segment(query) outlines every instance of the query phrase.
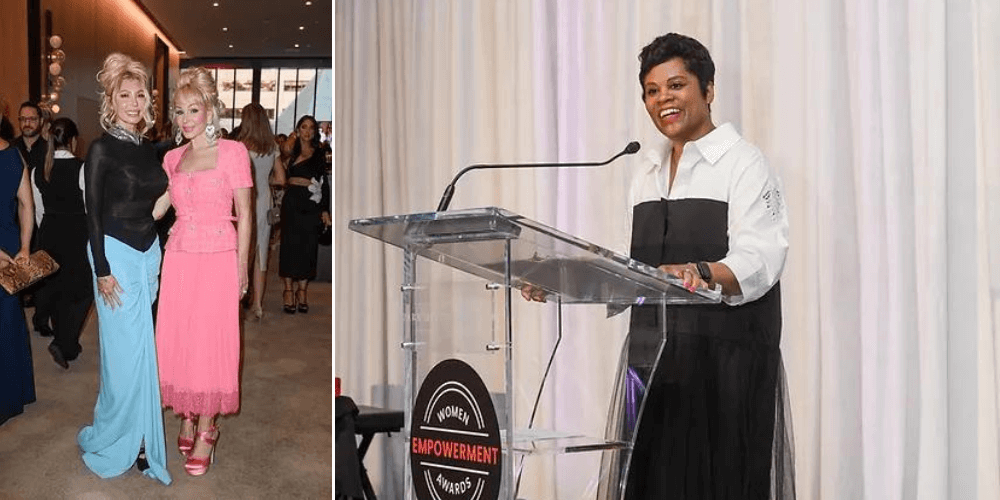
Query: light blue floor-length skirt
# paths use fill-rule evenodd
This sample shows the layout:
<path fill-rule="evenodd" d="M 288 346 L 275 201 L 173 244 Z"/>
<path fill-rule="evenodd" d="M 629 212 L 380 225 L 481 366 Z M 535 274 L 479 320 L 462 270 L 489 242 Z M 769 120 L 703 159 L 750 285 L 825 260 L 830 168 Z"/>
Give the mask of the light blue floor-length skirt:
<path fill-rule="evenodd" d="M 122 305 L 113 310 L 105 304 L 96 289 L 96 277 L 94 282 L 99 331 L 100 361 L 100 387 L 94 411 L 94 422 L 79 432 L 78 442 L 83 452 L 82 458 L 89 469 L 102 478 L 118 476 L 131 468 L 143 442 L 150 467 L 143 474 L 170 485 L 171 478 L 166 468 L 166 455 L 151 306 L 157 293 L 161 256 L 159 242 L 155 241 L 147 251 L 141 252 L 109 236 L 105 236 L 105 252 L 113 275 L 123 290 L 119 295 Z M 93 258 L 88 244 L 88 255 L 93 266 Z"/>

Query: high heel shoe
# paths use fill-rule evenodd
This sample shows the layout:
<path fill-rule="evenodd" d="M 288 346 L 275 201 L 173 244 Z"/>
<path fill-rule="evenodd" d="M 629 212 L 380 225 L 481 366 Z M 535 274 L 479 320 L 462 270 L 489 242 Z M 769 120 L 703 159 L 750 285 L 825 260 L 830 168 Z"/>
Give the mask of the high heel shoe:
<path fill-rule="evenodd" d="M 199 476 L 204 475 L 208 471 L 210 464 L 214 463 L 215 446 L 219 436 L 219 429 L 214 426 L 205 431 L 197 432 L 196 440 L 201 440 L 212 447 L 209 456 L 201 458 L 193 456 L 193 449 L 191 455 L 188 456 L 184 466 L 187 473 L 192 476 Z"/>
<path fill-rule="evenodd" d="M 284 304 L 283 307 L 284 312 L 288 314 L 294 314 L 296 310 L 295 296 L 292 290 L 286 289 L 283 293 Z"/>
<path fill-rule="evenodd" d="M 188 457 L 194 446 L 195 441 L 195 437 L 186 437 L 179 434 L 177 440 L 178 450 L 183 457 Z M 194 417 L 184 416 L 182 418 L 182 432 L 183 430 L 183 423 L 188 423 L 189 421 L 192 425 L 195 425 L 195 421 Z"/>
<path fill-rule="evenodd" d="M 141 446 L 135 462 L 135 466 L 140 472 L 144 472 L 150 468 L 146 455 L 145 451 L 144 446 Z"/>
<path fill-rule="evenodd" d="M 296 293 L 296 297 L 298 304 L 298 312 L 303 313 L 307 313 L 309 309 L 309 306 L 306 299 L 307 297 L 307 292 L 303 289 L 299 289 Z M 301 294 L 301 298 L 299 298 L 299 294 Z"/>

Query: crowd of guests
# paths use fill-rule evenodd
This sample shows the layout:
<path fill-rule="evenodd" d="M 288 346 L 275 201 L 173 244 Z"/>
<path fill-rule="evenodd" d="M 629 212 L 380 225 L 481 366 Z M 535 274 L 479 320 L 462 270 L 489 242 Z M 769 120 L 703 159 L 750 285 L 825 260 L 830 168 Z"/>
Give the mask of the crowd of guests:
<path fill-rule="evenodd" d="M 32 325 L 40 334 L 54 338 L 48 348 L 54 362 L 65 369 L 81 354 L 80 334 L 92 306 L 96 308 L 99 335 L 100 385 L 92 423 L 83 427 L 77 437 L 85 465 L 101 477 L 115 477 L 135 466 L 148 476 L 169 485 L 162 408 L 171 408 L 181 419 L 177 442 L 187 474 L 198 476 L 208 472 L 220 434 L 217 417 L 239 411 L 240 305 L 243 301 L 260 320 L 275 204 L 280 199 L 279 275 L 284 279 L 283 310 L 287 313 L 308 313 L 307 283 L 316 276 L 319 233 L 329 224 L 328 146 L 321 143 L 318 122 L 304 115 L 284 141 L 273 134 L 265 111 L 258 103 L 245 106 L 238 129 L 227 135 L 219 122 L 222 109 L 212 72 L 200 67 L 183 69 L 171 94 L 170 116 L 156 122 L 146 67 L 125 54 L 108 55 L 96 77 L 103 91 L 100 116 L 79 119 L 98 119 L 105 133 L 90 144 L 84 159 L 79 158 L 80 135 L 76 122 L 63 116 L 50 121 L 36 104 L 25 102 L 17 112 L 21 135 L 15 139 L 6 115 L 0 123 L 0 270 L 26 262 L 31 251 L 46 250 L 61 268 L 19 298 L 0 289 L 0 420 L 0 425 L 35 400 L 33 371 L 24 306 L 34 306 Z"/>

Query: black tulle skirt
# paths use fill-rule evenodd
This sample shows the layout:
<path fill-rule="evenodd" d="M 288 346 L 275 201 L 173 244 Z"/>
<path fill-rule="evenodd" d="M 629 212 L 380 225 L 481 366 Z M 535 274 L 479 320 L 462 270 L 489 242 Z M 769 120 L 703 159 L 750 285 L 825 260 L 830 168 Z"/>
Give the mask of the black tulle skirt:
<path fill-rule="evenodd" d="M 646 400 L 639 424 L 627 477 L 626 499 L 681 499 L 714 500 L 791 499 L 795 497 L 792 432 L 782 358 L 778 341 L 780 333 L 760 328 L 763 323 L 754 321 L 752 311 L 737 311 L 724 305 L 705 308 L 686 308 L 671 312 L 663 353 L 645 388 Z M 732 312 L 749 319 L 743 331 L 733 328 Z M 633 320 L 633 336 L 640 344 L 642 336 Z M 657 336 L 659 330 L 650 327 L 645 335 Z M 781 300 L 776 295 L 769 300 Z"/>

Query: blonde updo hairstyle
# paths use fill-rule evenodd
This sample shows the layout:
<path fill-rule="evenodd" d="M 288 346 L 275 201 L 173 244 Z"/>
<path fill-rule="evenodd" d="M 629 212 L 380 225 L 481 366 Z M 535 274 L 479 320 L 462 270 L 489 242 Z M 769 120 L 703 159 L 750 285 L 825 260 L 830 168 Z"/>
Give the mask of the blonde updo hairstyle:
<path fill-rule="evenodd" d="M 176 120 L 177 100 L 180 95 L 185 94 L 196 96 L 207 110 L 211 110 L 211 116 L 208 121 L 214 128 L 214 134 L 206 134 L 206 138 L 211 143 L 221 136 L 220 116 L 222 109 L 222 104 L 218 97 L 218 92 L 216 82 L 211 72 L 203 67 L 191 67 L 181 71 L 176 86 L 171 98 L 171 108 L 174 112 L 175 118 L 171 120 L 175 135 L 180 136 L 180 130 Z"/>
<path fill-rule="evenodd" d="M 96 78 L 103 88 L 101 93 L 100 122 L 103 129 L 108 131 L 115 127 L 118 118 L 113 105 L 113 98 L 125 80 L 137 80 L 146 91 L 146 104 L 138 130 L 139 135 L 143 135 L 153 126 L 155 114 L 152 97 L 149 88 L 149 79 L 146 69 L 142 64 L 128 56 L 121 53 L 113 53 L 107 56 Z"/>

